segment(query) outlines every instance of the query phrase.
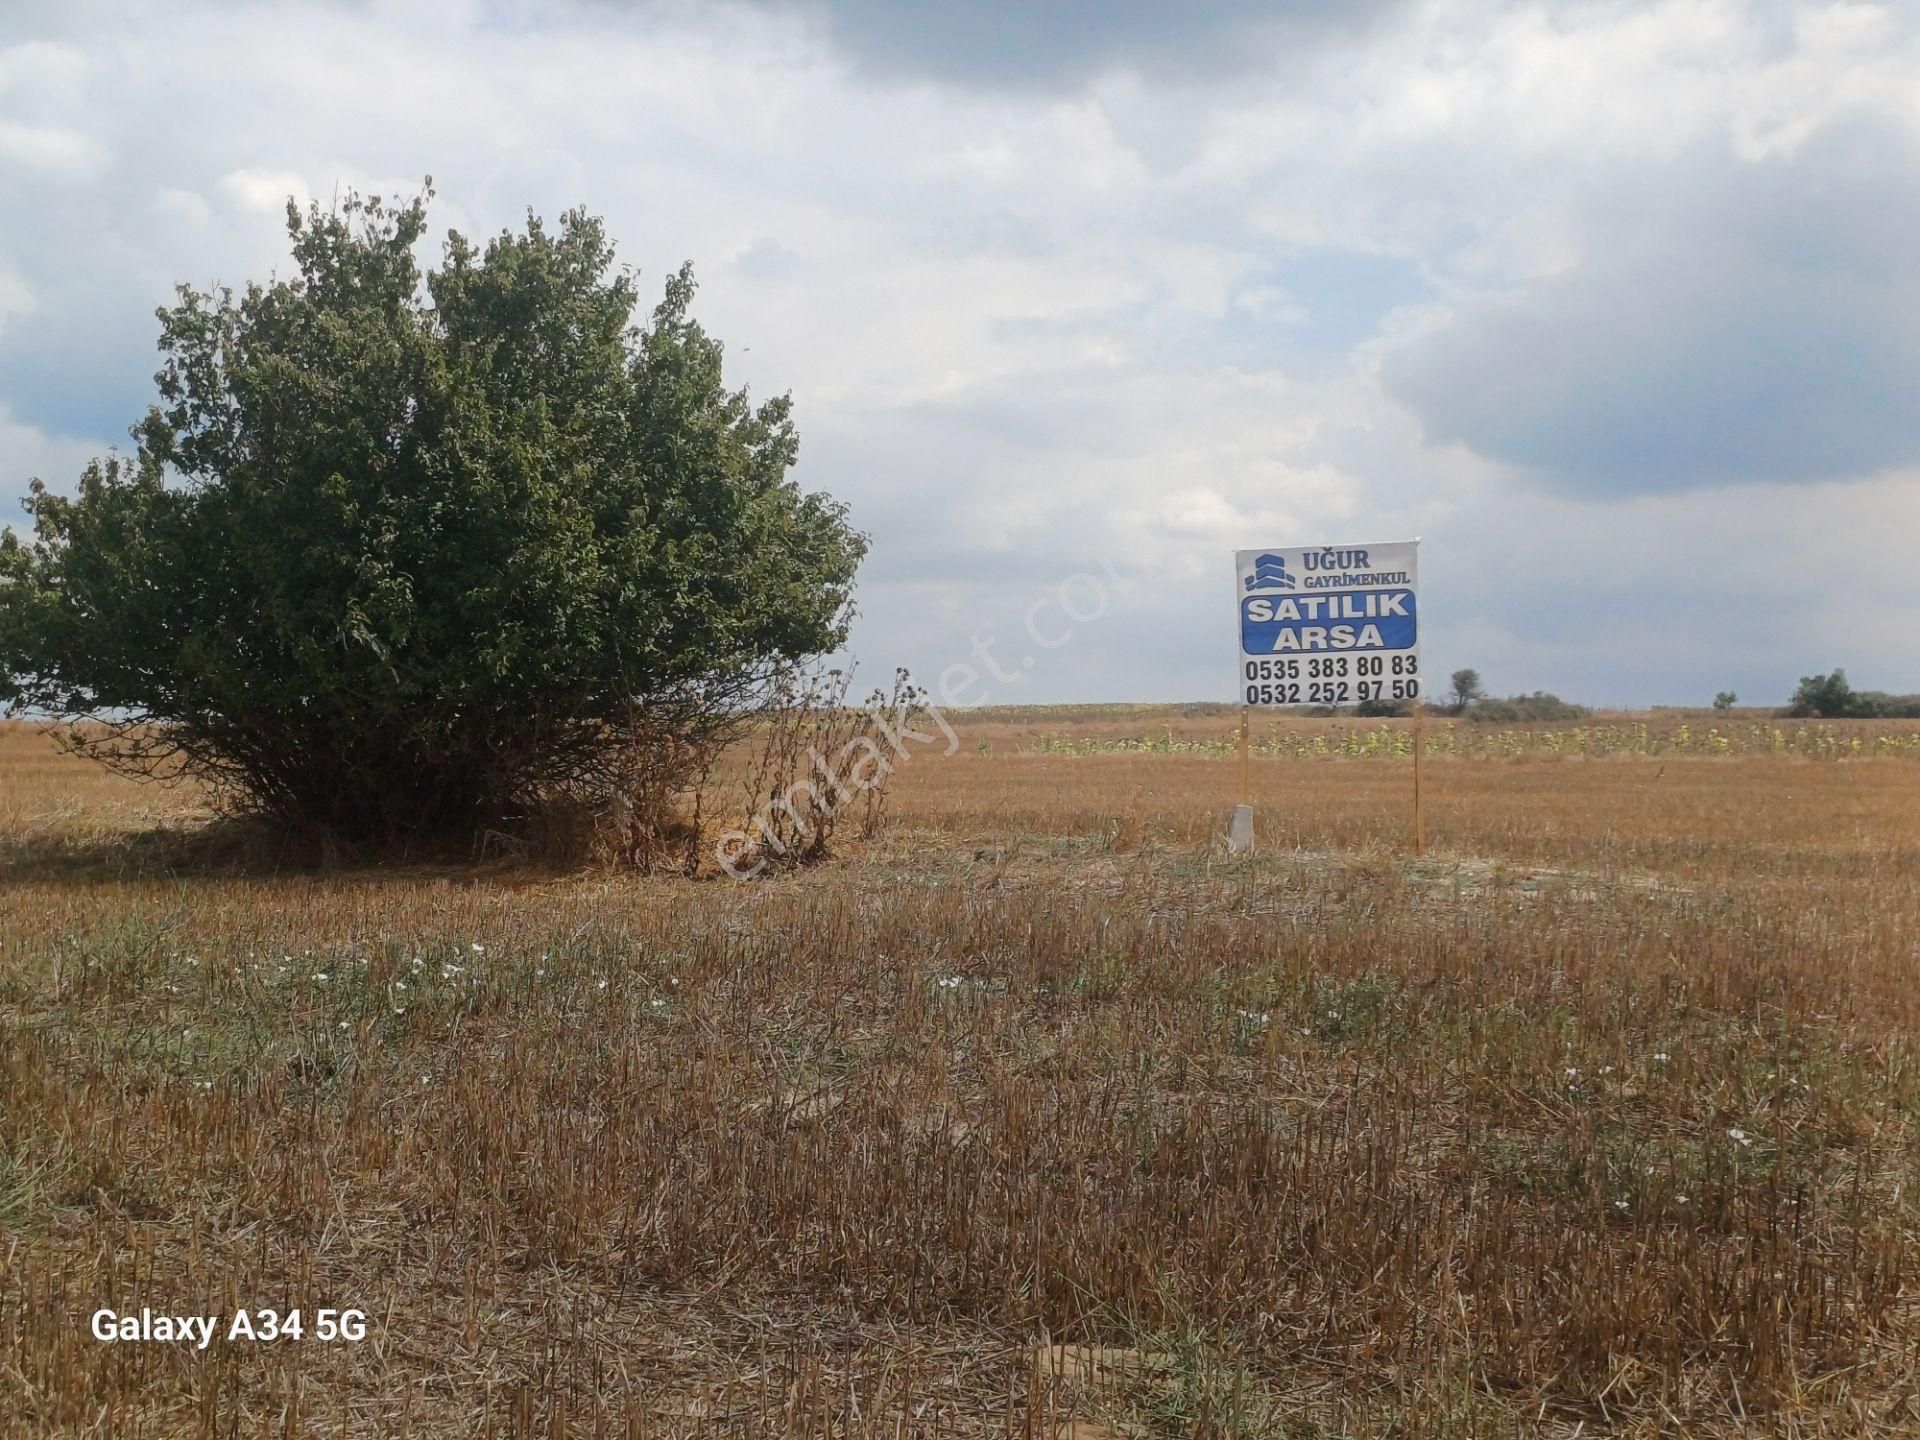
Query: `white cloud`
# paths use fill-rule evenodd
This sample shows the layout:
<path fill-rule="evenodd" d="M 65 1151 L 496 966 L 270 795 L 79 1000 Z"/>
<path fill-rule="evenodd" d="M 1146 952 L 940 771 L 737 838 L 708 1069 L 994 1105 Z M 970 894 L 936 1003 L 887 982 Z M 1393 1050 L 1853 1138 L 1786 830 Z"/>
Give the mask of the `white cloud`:
<path fill-rule="evenodd" d="M 233 171 L 221 177 L 220 187 L 240 208 L 257 213 L 281 215 L 290 198 L 304 210 L 311 203 L 312 193 L 304 177 L 295 172 L 248 168 Z M 182 192 L 170 191 L 162 193 L 177 194 Z"/>
<path fill-rule="evenodd" d="M 99 141 L 73 130 L 26 124 L 0 118 L 0 165 L 42 172 L 76 182 L 90 178 L 105 168 L 109 153 Z"/>
<path fill-rule="evenodd" d="M 152 202 L 152 213 L 163 224 L 181 227 L 192 232 L 201 232 L 213 219 L 213 208 L 204 197 L 195 191 L 162 187 L 155 195 Z"/>
<path fill-rule="evenodd" d="M 0 332 L 4 332 L 10 319 L 32 313 L 38 303 L 34 293 L 21 276 L 4 263 L 0 261 Z"/>

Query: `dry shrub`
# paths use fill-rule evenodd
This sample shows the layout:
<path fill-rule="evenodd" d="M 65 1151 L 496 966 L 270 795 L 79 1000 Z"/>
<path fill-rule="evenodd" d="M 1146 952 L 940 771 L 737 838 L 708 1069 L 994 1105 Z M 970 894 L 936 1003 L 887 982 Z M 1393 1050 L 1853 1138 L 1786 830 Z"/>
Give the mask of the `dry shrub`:
<path fill-rule="evenodd" d="M 703 799 L 716 762 L 734 735 L 729 731 L 690 735 L 682 731 L 668 731 L 652 736 L 642 736 L 634 749 L 627 778 L 609 811 L 604 858 L 644 873 L 675 872 L 693 875 L 699 864 Z"/>
<path fill-rule="evenodd" d="M 636 728 L 619 762 L 618 778 L 589 796 L 559 795 L 510 831 L 488 830 L 476 841 L 476 857 L 513 856 L 556 863 L 610 866 L 648 874 L 699 875 L 723 815 L 744 825 L 751 840 L 741 859 L 756 872 L 798 867 L 823 860 L 850 821 L 863 839 L 878 834 L 884 823 L 897 736 L 925 713 L 925 697 L 902 669 L 889 689 L 875 689 L 861 707 L 847 704 L 851 671 L 792 668 L 771 677 L 759 702 L 727 723 L 693 727 L 683 722 Z M 738 785 L 732 804 L 721 797 Z"/>
<path fill-rule="evenodd" d="M 787 676 L 766 709 L 748 785 L 750 846 L 737 862 L 755 870 L 802 867 L 825 858 L 842 823 L 856 817 L 862 838 L 875 836 L 884 823 L 888 791 L 895 764 L 889 753 L 894 737 L 925 711 L 925 693 L 913 685 L 906 669 L 896 670 L 891 689 L 875 689 L 861 708 L 846 705 L 852 672 L 836 670 Z"/>

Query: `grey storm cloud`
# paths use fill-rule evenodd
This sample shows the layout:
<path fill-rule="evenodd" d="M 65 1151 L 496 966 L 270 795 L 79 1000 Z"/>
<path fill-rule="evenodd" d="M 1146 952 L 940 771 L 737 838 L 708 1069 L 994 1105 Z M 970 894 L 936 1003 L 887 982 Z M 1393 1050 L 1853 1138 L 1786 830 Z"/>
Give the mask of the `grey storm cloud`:
<path fill-rule="evenodd" d="M 1328 33 L 1356 31 L 1401 0 L 1199 0 L 1179 5 L 1160 0 L 983 0 L 974 4 L 947 0 L 761 0 L 768 8 L 816 14 L 824 19 L 835 45 L 870 69 L 978 86 L 1028 88 L 1078 80 L 1107 68 L 1206 75 L 1271 63 L 1274 55 Z"/>
<path fill-rule="evenodd" d="M 1865 124 L 1823 132 L 1791 155 L 1746 161 L 1725 153 L 1694 155 L 1606 187 L 1606 205 L 1592 216 L 1581 260 L 1564 272 L 1508 292 L 1458 301 L 1449 319 L 1388 353 L 1382 371 L 1389 390 L 1420 417 L 1429 441 L 1461 443 L 1485 456 L 1524 468 L 1552 487 L 1593 494 L 1670 492 L 1743 483 L 1799 483 L 1870 473 L 1920 462 L 1920 245 L 1920 152 L 1909 134 Z"/>

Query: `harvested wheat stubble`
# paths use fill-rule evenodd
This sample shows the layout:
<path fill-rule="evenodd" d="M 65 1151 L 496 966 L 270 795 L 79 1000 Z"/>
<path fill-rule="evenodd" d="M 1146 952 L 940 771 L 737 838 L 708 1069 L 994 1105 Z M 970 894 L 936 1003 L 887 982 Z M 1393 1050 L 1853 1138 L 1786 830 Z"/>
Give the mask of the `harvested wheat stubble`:
<path fill-rule="evenodd" d="M 1404 764 L 1276 761 L 1256 766 L 1260 851 L 1228 863 L 1215 843 L 1237 777 L 1202 753 L 1032 754 L 995 724 L 964 731 L 960 754 L 903 766 L 889 833 L 827 865 L 753 886 L 492 867 L 303 875 L 170 870 L 165 845 L 128 845 L 157 800 L 56 758 L 24 727 L 0 737 L 0 1407 L 13 1434 L 948 1435 L 1906 1433 L 1915 1428 L 1915 961 L 1920 958 L 1920 768 L 1898 755 L 1842 763 L 1790 754 L 1433 764 L 1434 854 L 1404 858 Z M 359 1305 L 372 1321 L 361 1346 L 103 1346 L 85 1328 L 98 1305 L 223 1310 L 239 1305 Z"/>

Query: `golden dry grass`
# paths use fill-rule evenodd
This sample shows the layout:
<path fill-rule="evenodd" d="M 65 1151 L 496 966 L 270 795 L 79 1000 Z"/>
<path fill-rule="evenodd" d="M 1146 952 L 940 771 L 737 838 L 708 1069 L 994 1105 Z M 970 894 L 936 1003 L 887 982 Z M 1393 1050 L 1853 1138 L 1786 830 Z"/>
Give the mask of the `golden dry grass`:
<path fill-rule="evenodd" d="M 752 885 L 479 867 L 275 875 L 258 855 L 224 869 L 141 834 L 190 815 L 191 797 L 140 790 L 54 755 L 40 731 L 0 726 L 0 1407 L 14 1433 L 85 1435 L 1139 1435 L 1902 1434 L 1915 1430 L 1920 880 L 1920 763 L 1909 757 L 1479 755 L 1431 762 L 1433 853 L 1407 857 L 1405 760 L 1267 759 L 1254 767 L 1261 850 L 1249 863 L 1216 850 L 1239 769 L 1215 757 L 1232 716 L 1069 712 L 978 717 L 951 758 L 919 753 L 902 769 L 889 831 L 825 867 Z M 103 1345 L 86 1331 L 95 1308 L 229 1311 L 236 1305 L 360 1306 L 373 1318 L 365 1344 Z M 1103 753 L 1099 744 L 1168 730 L 1206 742 L 1199 753 Z"/>

